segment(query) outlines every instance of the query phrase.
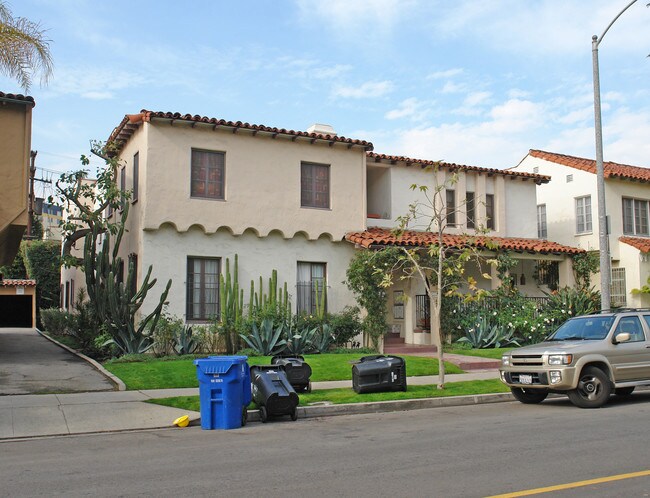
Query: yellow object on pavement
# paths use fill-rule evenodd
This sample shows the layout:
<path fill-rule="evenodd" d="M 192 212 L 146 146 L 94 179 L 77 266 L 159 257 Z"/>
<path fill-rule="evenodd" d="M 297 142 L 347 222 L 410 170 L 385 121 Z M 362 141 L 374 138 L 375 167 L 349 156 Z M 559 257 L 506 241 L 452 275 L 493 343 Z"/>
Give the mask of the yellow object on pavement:
<path fill-rule="evenodd" d="M 189 423 L 189 417 L 188 415 L 184 415 L 174 420 L 173 425 L 175 425 L 181 427 L 187 427 Z"/>

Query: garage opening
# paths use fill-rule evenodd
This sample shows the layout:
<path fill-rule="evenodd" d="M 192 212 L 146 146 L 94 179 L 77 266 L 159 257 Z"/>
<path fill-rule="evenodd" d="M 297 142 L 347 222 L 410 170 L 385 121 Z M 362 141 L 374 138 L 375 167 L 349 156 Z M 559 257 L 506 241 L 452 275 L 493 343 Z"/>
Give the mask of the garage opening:
<path fill-rule="evenodd" d="M 31 295 L 0 295 L 0 327 L 25 328 L 30 328 L 34 326 L 32 322 L 32 299 L 35 297 Z"/>

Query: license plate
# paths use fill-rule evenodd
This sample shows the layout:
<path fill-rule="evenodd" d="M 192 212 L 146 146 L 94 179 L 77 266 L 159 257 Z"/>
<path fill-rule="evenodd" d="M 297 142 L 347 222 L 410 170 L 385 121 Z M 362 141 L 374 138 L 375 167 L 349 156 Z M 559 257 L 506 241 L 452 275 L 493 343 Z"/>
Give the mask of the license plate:
<path fill-rule="evenodd" d="M 528 374 L 520 374 L 519 377 L 519 383 L 522 384 L 532 384 L 532 375 Z"/>

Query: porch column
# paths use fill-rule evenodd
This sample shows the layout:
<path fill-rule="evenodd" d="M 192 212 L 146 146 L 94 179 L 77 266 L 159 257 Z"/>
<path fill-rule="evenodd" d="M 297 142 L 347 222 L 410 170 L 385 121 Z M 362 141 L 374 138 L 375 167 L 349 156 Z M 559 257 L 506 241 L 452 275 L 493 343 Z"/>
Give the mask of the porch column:
<path fill-rule="evenodd" d="M 404 309 L 404 317 L 403 326 L 404 328 L 402 336 L 405 340 L 405 344 L 413 344 L 414 339 L 413 334 L 414 336 L 413 330 L 416 322 L 415 318 L 416 312 L 414 286 L 412 284 L 413 279 L 410 278 L 404 281 L 404 292 L 406 299 Z"/>
<path fill-rule="evenodd" d="M 559 277 L 559 287 L 561 288 L 567 286 L 574 288 L 576 283 L 575 278 L 573 271 L 573 261 L 571 257 L 567 256 L 563 258 L 563 260 L 559 261 L 558 269 Z"/>

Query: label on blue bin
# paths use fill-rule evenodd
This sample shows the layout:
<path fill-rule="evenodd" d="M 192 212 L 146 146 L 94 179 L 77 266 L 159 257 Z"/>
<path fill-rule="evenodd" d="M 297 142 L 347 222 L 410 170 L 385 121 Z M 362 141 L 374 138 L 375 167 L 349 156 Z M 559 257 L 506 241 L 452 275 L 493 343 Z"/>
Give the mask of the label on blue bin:
<path fill-rule="evenodd" d="M 223 379 L 217 377 L 212 379 L 209 381 L 212 383 L 223 383 Z"/>

